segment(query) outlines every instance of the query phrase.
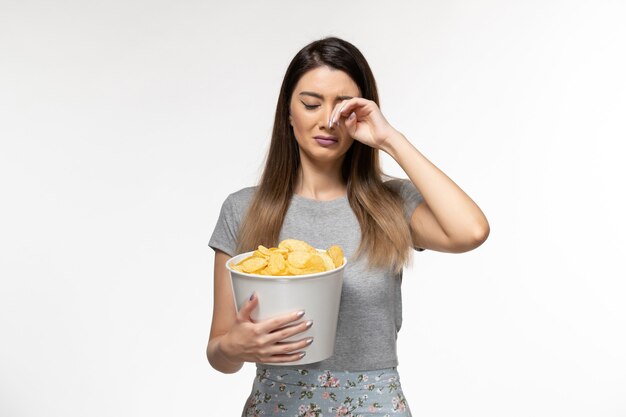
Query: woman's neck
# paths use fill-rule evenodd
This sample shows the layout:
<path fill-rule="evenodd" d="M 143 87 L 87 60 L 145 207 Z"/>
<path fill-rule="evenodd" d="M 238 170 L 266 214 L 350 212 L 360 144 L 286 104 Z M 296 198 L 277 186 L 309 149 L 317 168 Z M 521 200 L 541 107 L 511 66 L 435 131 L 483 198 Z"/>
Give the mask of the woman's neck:
<path fill-rule="evenodd" d="M 318 200 L 332 200 L 344 196 L 347 191 L 346 185 L 343 181 L 341 173 L 341 163 L 334 163 L 333 166 L 312 163 L 303 158 L 301 161 L 300 169 L 295 186 L 294 193 L 307 198 Z"/>

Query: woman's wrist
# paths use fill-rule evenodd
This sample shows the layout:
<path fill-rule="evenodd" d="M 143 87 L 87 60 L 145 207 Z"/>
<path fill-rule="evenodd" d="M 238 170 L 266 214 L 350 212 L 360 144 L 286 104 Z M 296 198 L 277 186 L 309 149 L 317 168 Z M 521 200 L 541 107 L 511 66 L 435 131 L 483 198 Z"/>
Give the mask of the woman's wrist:
<path fill-rule="evenodd" d="M 398 131 L 394 131 L 394 133 L 387 138 L 384 143 L 380 148 L 383 151 L 390 155 L 393 159 L 397 160 L 397 156 L 399 152 L 402 152 L 402 148 L 406 146 L 409 141 L 402 133 Z"/>
<path fill-rule="evenodd" d="M 208 357 L 211 366 L 217 370 L 224 373 L 234 373 L 241 369 L 244 362 L 233 358 L 229 353 L 227 335 L 222 335 L 209 342 Z"/>

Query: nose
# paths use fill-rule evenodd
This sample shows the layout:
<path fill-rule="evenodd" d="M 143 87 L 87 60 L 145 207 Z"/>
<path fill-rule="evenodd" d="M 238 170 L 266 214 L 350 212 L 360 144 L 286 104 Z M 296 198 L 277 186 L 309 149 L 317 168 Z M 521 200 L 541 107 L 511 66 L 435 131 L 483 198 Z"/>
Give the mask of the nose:
<path fill-rule="evenodd" d="M 330 106 L 328 106 L 326 111 L 322 112 L 323 116 L 322 124 L 325 128 L 329 130 L 332 130 L 336 127 L 330 125 L 331 120 L 330 119 L 332 115 L 334 107 Z"/>

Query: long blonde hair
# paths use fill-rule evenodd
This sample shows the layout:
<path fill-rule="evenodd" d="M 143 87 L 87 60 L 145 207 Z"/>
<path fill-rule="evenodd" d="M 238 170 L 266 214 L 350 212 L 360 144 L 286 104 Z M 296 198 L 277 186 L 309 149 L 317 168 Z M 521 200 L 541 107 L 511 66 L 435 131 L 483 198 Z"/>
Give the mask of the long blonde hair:
<path fill-rule="evenodd" d="M 311 43 L 298 52 L 288 67 L 279 93 L 271 142 L 262 176 L 239 231 L 237 253 L 255 250 L 259 244 L 269 247 L 278 245 L 279 234 L 292 197 L 300 165 L 299 149 L 289 121 L 289 103 L 295 86 L 302 75 L 312 69 L 325 65 L 346 72 L 358 85 L 362 97 L 373 101 L 379 105 L 376 83 L 369 65 L 359 50 L 351 43 L 335 37 L 328 37 Z M 349 203 L 361 227 L 361 240 L 354 257 L 366 255 L 370 266 L 377 267 L 391 267 L 397 274 L 410 259 L 412 246 L 411 234 L 405 219 L 402 199 L 397 193 L 383 183 L 378 151 L 355 140 L 346 154 L 342 166 L 342 178 L 347 186 Z"/>

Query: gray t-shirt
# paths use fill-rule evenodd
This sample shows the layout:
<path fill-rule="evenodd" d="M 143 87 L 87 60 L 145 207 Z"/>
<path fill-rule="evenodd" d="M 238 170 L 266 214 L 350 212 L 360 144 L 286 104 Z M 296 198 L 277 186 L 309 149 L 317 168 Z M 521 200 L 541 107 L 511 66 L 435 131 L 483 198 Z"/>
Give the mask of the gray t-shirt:
<path fill-rule="evenodd" d="M 345 265 L 343 284 L 334 352 L 333 356 L 323 361 L 305 365 L 288 365 L 288 367 L 354 371 L 379 369 L 397 366 L 396 338 L 402 322 L 402 311 L 401 288 L 402 274 L 396 274 L 389 268 L 369 268 L 364 256 Z M 349 204 L 347 196 L 328 201 L 313 200 L 294 194 L 279 236 L 279 240 L 290 238 L 303 240 L 318 248 L 327 248 L 332 245 L 341 246 L 347 259 L 351 261 L 360 241 L 360 225 Z M 208 245 L 215 250 L 220 250 L 231 256 L 235 256 L 237 234 L 256 187 L 247 187 L 229 195 L 224 202 L 215 228 Z M 391 188 L 399 192 L 405 203 L 405 217 L 408 227 L 411 214 L 424 199 L 411 181 L 404 179 L 393 179 L 385 182 Z M 414 248 L 420 252 L 425 249 Z M 274 365 L 262 365 L 267 368 Z"/>

